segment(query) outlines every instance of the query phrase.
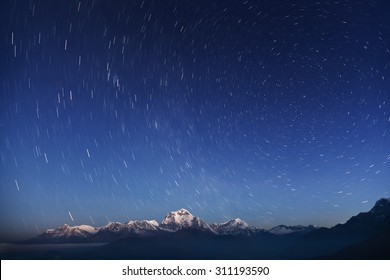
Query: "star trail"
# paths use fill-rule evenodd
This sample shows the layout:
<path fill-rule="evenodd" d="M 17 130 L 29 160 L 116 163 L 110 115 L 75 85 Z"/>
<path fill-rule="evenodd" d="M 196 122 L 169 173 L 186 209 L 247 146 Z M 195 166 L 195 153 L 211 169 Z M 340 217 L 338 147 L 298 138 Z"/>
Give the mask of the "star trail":
<path fill-rule="evenodd" d="M 0 237 L 5 240 L 29 237 L 65 223 L 72 225 L 85 224 L 100 226 L 110 221 L 126 221 L 130 219 L 162 219 L 167 212 L 184 208 L 211 223 L 238 217 L 255 226 L 267 228 L 281 224 L 332 226 L 359 212 L 369 210 L 377 199 L 390 196 L 390 5 L 385 0 L 353 1 L 113 1 L 102 0 L 61 1 L 13 0 L 2 3 L 1 19 L 0 156 Z"/>

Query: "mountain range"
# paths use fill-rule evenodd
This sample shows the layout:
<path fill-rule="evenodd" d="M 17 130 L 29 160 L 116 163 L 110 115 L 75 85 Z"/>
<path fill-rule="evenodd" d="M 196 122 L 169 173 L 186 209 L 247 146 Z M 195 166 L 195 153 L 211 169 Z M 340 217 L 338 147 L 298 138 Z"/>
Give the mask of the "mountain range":
<path fill-rule="evenodd" d="M 155 220 L 131 220 L 125 223 L 115 222 L 111 222 L 104 226 L 100 227 L 93 227 L 88 225 L 70 226 L 66 224 L 55 229 L 48 229 L 42 234 L 29 241 L 34 242 L 58 243 L 81 242 L 110 242 L 131 237 L 146 237 L 161 236 L 171 234 L 185 230 L 199 231 L 213 235 L 230 236 L 250 236 L 263 233 L 269 233 L 278 235 L 303 233 L 307 233 L 318 228 L 312 225 L 306 226 L 289 226 L 281 225 L 273 228 L 268 231 L 251 226 L 239 218 L 237 218 L 221 223 L 217 223 L 209 224 L 200 218 L 192 215 L 188 210 L 183 208 L 176 211 L 173 211 L 167 214 L 160 224 Z"/>
<path fill-rule="evenodd" d="M 125 223 L 111 222 L 101 227 L 93 227 L 88 225 L 72 226 L 66 225 L 53 229 L 49 229 L 35 238 L 21 243 L 16 251 L 0 252 L 0 258 L 5 259 L 109 259 L 390 259 L 390 198 L 383 198 L 378 200 L 370 211 L 358 214 L 352 217 L 344 224 L 339 224 L 329 228 L 310 226 L 289 226 L 281 225 L 268 230 L 260 229 L 249 225 L 244 221 L 238 218 L 217 224 L 208 224 L 204 220 L 192 215 L 187 209 L 182 209 L 168 213 L 160 223 L 154 220 L 130 221 Z M 31 246 L 42 246 L 42 250 L 32 252 Z M 76 246 L 73 250 L 68 246 Z"/>

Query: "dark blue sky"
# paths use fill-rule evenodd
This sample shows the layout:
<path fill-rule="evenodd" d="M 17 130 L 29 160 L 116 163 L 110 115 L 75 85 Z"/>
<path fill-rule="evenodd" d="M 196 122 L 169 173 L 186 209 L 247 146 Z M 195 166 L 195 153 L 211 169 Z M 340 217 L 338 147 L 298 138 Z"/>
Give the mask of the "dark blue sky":
<path fill-rule="evenodd" d="M 207 222 L 221 222 L 237 216 L 256 226 L 267 228 L 281 224 L 312 224 L 328 226 L 344 221 L 352 215 L 369 209 L 378 198 L 390 196 L 390 5 L 386 0 L 356 1 L 38 1 L 14 1 L 3 2 L 1 15 L 0 162 L 0 219 L 2 239 L 30 236 L 65 223 L 101 226 L 109 221 L 125 221 L 131 219 L 162 219 L 166 212 L 184 207 Z"/>

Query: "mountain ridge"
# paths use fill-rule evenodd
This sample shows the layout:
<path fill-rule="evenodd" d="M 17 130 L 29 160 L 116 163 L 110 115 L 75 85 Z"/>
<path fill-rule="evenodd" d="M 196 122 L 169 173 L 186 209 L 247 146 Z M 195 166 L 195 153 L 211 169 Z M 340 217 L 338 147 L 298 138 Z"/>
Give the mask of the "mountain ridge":
<path fill-rule="evenodd" d="M 35 239 L 15 245 L 20 247 L 0 250 L 0 257 L 7 259 L 140 259 L 241 259 L 390 259 L 390 199 L 379 199 L 369 211 L 360 213 L 352 217 L 346 222 L 330 228 L 318 228 L 314 226 L 290 226 L 280 225 L 269 230 L 263 230 L 251 226 L 239 218 L 232 219 L 219 224 L 208 224 L 185 209 L 169 212 L 160 224 L 154 220 L 128 221 L 124 223 L 111 222 L 101 227 L 93 227 L 86 225 L 74 226 L 64 225 L 55 229 L 49 229 Z M 30 248 L 42 248 L 35 252 Z M 68 246 L 76 246 L 74 250 Z"/>
<path fill-rule="evenodd" d="M 201 231 L 218 236 L 254 236 L 265 233 L 276 235 L 306 235 L 316 238 L 321 235 L 332 236 L 347 236 L 349 232 L 360 230 L 365 237 L 367 231 L 372 231 L 378 228 L 377 232 L 382 229 L 381 224 L 390 219 L 390 198 L 382 198 L 377 201 L 370 211 L 366 212 L 362 212 L 352 217 L 345 224 L 339 224 L 330 228 L 320 228 L 312 225 L 306 226 L 299 225 L 293 226 L 280 225 L 267 230 L 252 226 L 239 218 L 232 219 L 222 223 L 215 223 L 209 224 L 200 218 L 193 215 L 186 209 L 182 208 L 178 210 L 169 212 L 159 224 L 156 220 L 130 220 L 124 223 L 116 222 L 112 222 L 100 227 L 94 227 L 87 225 L 74 226 L 64 225 L 54 229 L 49 229 L 37 237 L 29 241 L 35 242 L 91 242 L 109 242 L 131 237 L 150 237 L 175 233 L 181 231 L 186 232 Z M 361 226 L 362 223 L 371 225 Z"/>

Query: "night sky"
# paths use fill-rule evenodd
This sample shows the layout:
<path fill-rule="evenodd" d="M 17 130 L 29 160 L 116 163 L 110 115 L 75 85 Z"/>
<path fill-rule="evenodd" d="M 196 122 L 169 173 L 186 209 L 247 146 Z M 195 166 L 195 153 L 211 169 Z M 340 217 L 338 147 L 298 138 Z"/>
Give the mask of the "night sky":
<path fill-rule="evenodd" d="M 369 210 L 378 198 L 390 196 L 390 5 L 387 0 L 345 1 L 104 1 L 96 0 L 69 1 L 3 0 L 1 12 L 0 116 L 0 239 L 23 238 L 66 223 L 70 225 L 87 224 L 100 227 L 110 221 L 124 222 L 130 219 L 162 219 L 166 213 L 183 207 L 210 223 L 238 217 L 255 226 L 267 229 L 280 224 L 332 226 L 360 212 Z"/>

